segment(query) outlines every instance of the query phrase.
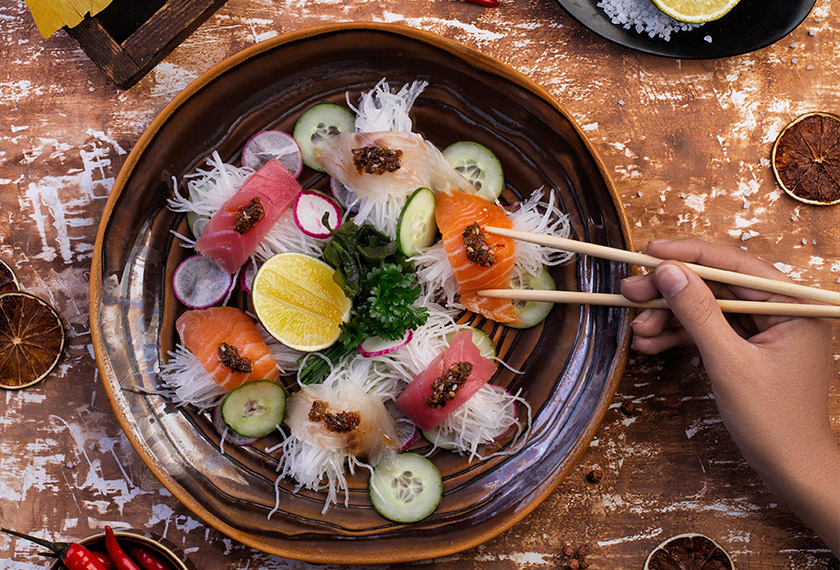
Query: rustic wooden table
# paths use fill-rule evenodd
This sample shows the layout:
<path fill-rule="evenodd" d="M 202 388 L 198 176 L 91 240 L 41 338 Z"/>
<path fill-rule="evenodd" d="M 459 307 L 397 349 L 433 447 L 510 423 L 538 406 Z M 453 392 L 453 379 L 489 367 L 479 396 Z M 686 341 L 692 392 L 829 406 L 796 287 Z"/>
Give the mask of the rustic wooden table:
<path fill-rule="evenodd" d="M 768 161 L 773 140 L 782 127 L 800 113 L 815 110 L 840 111 L 840 25 L 830 9 L 838 0 L 819 0 L 804 24 L 776 44 L 748 55 L 710 61 L 673 60 L 639 54 L 605 41 L 574 22 L 557 3 L 546 0 L 504 0 L 500 8 L 489 9 L 454 0 L 327 2 L 291 0 L 231 0 L 134 87 L 124 92 L 111 85 L 63 31 L 43 41 L 21 0 L 0 0 L 0 258 L 12 264 L 26 289 L 49 300 L 63 314 L 70 336 L 66 359 L 52 376 L 34 388 L 1 394 L 0 402 L 0 525 L 62 540 L 94 534 L 107 524 L 147 529 L 176 543 L 201 569 L 308 568 L 306 564 L 266 555 L 236 543 L 201 522 L 162 487 L 130 447 L 112 413 L 93 360 L 88 321 L 88 275 L 97 223 L 122 162 L 148 124 L 186 84 L 220 60 L 261 40 L 309 26 L 336 21 L 388 21 L 421 28 L 455 40 L 503 61 L 545 87 L 567 108 L 593 142 L 614 177 L 640 249 L 652 238 L 696 236 L 743 246 L 805 284 L 837 289 L 840 273 L 840 208 L 807 207 L 786 197 L 776 185 Z M 416 566 L 450 569 L 558 568 L 564 544 L 590 544 L 592 569 L 640 568 L 648 551 L 667 536 L 692 530 L 711 535 L 731 552 L 739 569 L 826 568 L 831 556 L 824 543 L 768 492 L 743 460 L 720 421 L 701 362 L 693 351 L 672 351 L 659 357 L 631 356 L 611 410 L 579 465 L 546 501 L 518 525 L 478 548 Z M 47 567 L 34 548 L 0 536 L 1 566 L 21 570 Z M 840 383 L 835 374 L 831 396 L 832 425 L 840 433 Z M 600 484 L 588 483 L 585 476 L 596 465 L 606 472 Z M 637 406 L 635 415 L 623 415 L 619 407 L 630 400 Z M 840 348 L 835 337 L 834 371 L 840 370 Z"/>

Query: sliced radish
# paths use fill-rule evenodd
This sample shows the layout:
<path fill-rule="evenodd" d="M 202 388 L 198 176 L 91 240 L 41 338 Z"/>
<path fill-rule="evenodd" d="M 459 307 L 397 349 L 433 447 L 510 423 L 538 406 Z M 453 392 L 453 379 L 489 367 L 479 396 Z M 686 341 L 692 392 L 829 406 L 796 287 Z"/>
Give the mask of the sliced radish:
<path fill-rule="evenodd" d="M 227 426 L 222 418 L 221 411 L 221 405 L 217 405 L 213 411 L 213 425 L 217 432 L 222 438 L 222 444 L 227 443 L 241 447 L 251 445 L 259 440 L 259 438 L 249 438 L 241 436 Z"/>
<path fill-rule="evenodd" d="M 421 432 L 414 423 L 409 420 L 402 411 L 398 408 L 393 400 L 389 400 L 385 402 L 385 407 L 391 415 L 394 420 L 397 427 L 397 442 L 399 443 L 398 452 L 404 452 L 421 437 Z"/>
<path fill-rule="evenodd" d="M 296 197 L 293 207 L 294 221 L 304 234 L 312 237 L 324 239 L 330 237 L 330 228 L 335 229 L 340 225 L 341 217 L 341 210 L 337 202 L 332 198 L 313 190 L 304 190 Z M 327 215 L 327 221 L 329 228 L 324 224 L 324 215 Z"/>
<path fill-rule="evenodd" d="M 175 295 L 180 302 L 191 309 L 201 309 L 213 306 L 222 301 L 231 289 L 234 281 L 233 275 L 218 266 L 215 261 L 198 253 L 181 262 L 175 270 L 173 277 L 173 290 Z"/>
<path fill-rule="evenodd" d="M 345 185 L 335 178 L 334 177 L 330 179 L 330 188 L 331 192 L 339 204 L 345 209 L 350 209 L 350 206 L 354 200 L 355 196 Z"/>
<path fill-rule="evenodd" d="M 413 331 L 408 330 L 401 340 L 389 341 L 384 340 L 377 336 L 370 337 L 366 339 L 360 344 L 358 349 L 361 355 L 365 357 L 372 357 L 384 355 L 395 351 L 409 343 L 413 337 Z"/>
<path fill-rule="evenodd" d="M 251 294 L 254 279 L 257 269 L 252 258 L 251 262 L 247 263 L 240 271 L 239 276 L 239 283 L 242 290 L 247 294 Z"/>
<path fill-rule="evenodd" d="M 241 162 L 243 166 L 257 170 L 266 163 L 269 159 L 274 158 L 280 162 L 297 178 L 302 173 L 303 161 L 301 150 L 293 137 L 285 132 L 268 130 L 259 132 L 251 137 L 243 147 Z"/>

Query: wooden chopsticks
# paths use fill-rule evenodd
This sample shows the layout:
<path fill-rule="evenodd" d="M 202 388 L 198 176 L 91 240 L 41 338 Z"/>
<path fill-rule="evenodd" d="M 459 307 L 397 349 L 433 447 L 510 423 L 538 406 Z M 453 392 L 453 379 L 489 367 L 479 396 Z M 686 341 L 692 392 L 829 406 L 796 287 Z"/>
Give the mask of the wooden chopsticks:
<path fill-rule="evenodd" d="M 702 278 L 718 282 L 836 305 L 840 305 L 840 292 L 821 289 L 689 263 L 684 264 Z M 484 230 L 495 234 L 555 248 L 609 260 L 649 267 L 655 267 L 665 260 L 648 255 L 570 239 L 488 226 Z M 537 300 L 551 302 L 593 304 L 627 307 L 649 308 L 653 307 L 668 308 L 662 299 L 644 303 L 635 303 L 619 295 L 558 291 L 537 291 L 501 289 L 479 291 L 478 295 L 522 300 Z M 718 300 L 719 305 L 726 312 L 753 314 L 824 317 L 840 318 L 840 307 L 830 307 L 789 303 L 782 303 Z"/>
<path fill-rule="evenodd" d="M 593 293 L 572 291 L 538 290 L 490 289 L 478 291 L 478 295 L 482 296 L 524 301 L 539 301 L 557 303 L 598 305 L 644 309 L 651 308 L 667 309 L 668 305 L 663 298 L 641 303 L 634 302 L 618 294 Z M 723 312 L 759 315 L 770 315 L 800 317 L 813 317 L 840 318 L 840 306 L 813 305 L 790 303 L 730 300 L 718 299 L 718 304 Z"/>

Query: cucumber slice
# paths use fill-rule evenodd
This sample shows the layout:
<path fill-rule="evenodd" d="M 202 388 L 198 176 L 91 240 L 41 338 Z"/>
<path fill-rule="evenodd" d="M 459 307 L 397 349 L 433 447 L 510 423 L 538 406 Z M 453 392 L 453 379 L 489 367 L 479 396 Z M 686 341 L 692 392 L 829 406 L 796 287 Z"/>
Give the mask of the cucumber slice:
<path fill-rule="evenodd" d="M 470 181 L 476 189 L 478 195 L 490 201 L 494 201 L 501 193 L 504 188 L 504 177 L 502 167 L 500 162 L 493 152 L 483 145 L 470 141 L 461 141 L 452 144 L 443 150 L 443 155 L 452 167 Z"/>
<path fill-rule="evenodd" d="M 313 142 L 322 139 L 326 136 L 343 132 L 352 132 L 355 128 L 355 117 L 349 109 L 333 103 L 324 102 L 315 105 L 303 113 L 294 126 L 293 136 L 300 148 L 305 165 L 319 172 L 323 172 L 321 166 L 315 161 L 313 151 Z"/>
<path fill-rule="evenodd" d="M 455 436 L 451 433 L 443 433 L 440 427 L 436 427 L 429 430 L 421 430 L 421 433 L 424 439 L 433 444 L 435 447 L 450 451 L 455 450 L 458 448 Z"/>
<path fill-rule="evenodd" d="M 512 328 L 523 329 L 532 327 L 540 323 L 547 317 L 553 306 L 554 303 L 534 301 L 514 301 L 513 304 L 518 309 L 520 322 L 507 324 Z M 544 290 L 556 290 L 555 282 L 548 271 L 544 267 L 538 274 L 532 275 L 528 274 L 512 278 L 510 286 L 515 289 Z"/>
<path fill-rule="evenodd" d="M 377 464 L 369 481 L 369 495 L 373 506 L 380 515 L 389 520 L 400 523 L 412 523 L 421 521 L 434 513 L 441 501 L 443 493 L 443 486 L 441 473 L 431 460 L 413 453 L 402 453 L 382 460 Z"/>
<path fill-rule="evenodd" d="M 221 405 L 222 420 L 232 430 L 243 437 L 258 438 L 266 436 L 273 432 L 283 421 L 285 409 L 285 390 L 278 384 L 269 380 L 259 380 L 246 383 L 233 390 L 226 395 Z"/>
<path fill-rule="evenodd" d="M 481 355 L 485 358 L 493 358 L 497 356 L 495 344 L 489 335 L 482 330 L 474 327 L 470 327 L 472 331 L 472 342 L 479 350 Z M 459 331 L 460 330 L 455 330 L 447 334 L 446 339 L 450 344 Z"/>
<path fill-rule="evenodd" d="M 421 248 L 427 248 L 433 244 L 437 233 L 437 228 L 435 220 L 435 195 L 430 189 L 422 187 L 416 189 L 410 196 L 403 207 L 398 220 L 397 231 L 397 244 L 401 253 L 408 257 L 416 255 Z"/>

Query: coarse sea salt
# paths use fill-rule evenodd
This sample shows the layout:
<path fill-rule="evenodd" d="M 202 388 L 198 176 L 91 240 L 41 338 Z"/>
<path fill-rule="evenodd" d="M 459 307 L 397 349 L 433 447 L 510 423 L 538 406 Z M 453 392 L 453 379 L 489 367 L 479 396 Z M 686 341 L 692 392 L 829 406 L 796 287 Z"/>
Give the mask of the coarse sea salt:
<path fill-rule="evenodd" d="M 613 24 L 620 25 L 625 29 L 634 29 L 638 34 L 647 33 L 649 37 L 660 37 L 666 41 L 670 40 L 671 33 L 690 30 L 702 26 L 702 24 L 690 24 L 673 19 L 661 11 L 649 0 L 599 0 L 596 6 L 603 9 Z"/>

